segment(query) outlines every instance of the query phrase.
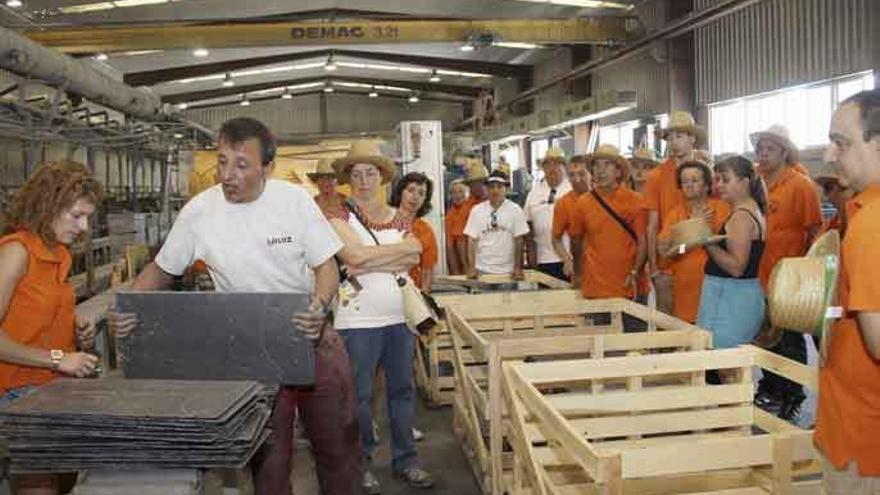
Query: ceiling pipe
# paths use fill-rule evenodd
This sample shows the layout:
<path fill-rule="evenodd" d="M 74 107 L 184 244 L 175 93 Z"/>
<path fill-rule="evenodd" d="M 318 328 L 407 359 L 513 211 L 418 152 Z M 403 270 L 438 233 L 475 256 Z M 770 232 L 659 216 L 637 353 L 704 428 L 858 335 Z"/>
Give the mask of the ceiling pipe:
<path fill-rule="evenodd" d="M 53 87 L 61 88 L 67 92 L 79 95 L 92 102 L 141 119 L 155 119 L 164 117 L 160 97 L 149 91 L 130 87 L 90 67 L 83 61 L 74 59 L 55 50 L 47 48 L 8 29 L 0 27 L 0 67 L 21 76 L 38 79 Z"/>

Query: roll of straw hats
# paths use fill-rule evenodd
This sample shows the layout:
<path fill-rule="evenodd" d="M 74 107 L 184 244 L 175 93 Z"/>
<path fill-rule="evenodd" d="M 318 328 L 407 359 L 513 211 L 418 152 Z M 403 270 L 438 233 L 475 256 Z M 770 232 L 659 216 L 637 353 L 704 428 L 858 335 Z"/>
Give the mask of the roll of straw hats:
<path fill-rule="evenodd" d="M 683 254 L 688 250 L 698 246 L 719 242 L 727 237 L 723 235 L 714 235 L 710 225 L 704 218 L 699 217 L 681 221 L 672 226 L 670 236 L 670 242 L 671 246 L 668 255 Z"/>

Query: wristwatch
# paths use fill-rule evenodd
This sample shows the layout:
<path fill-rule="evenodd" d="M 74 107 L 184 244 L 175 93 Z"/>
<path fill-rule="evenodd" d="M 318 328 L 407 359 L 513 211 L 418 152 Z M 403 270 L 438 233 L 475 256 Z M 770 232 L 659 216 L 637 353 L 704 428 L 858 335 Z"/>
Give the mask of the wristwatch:
<path fill-rule="evenodd" d="M 65 354 L 63 350 L 54 349 L 50 351 L 50 357 L 52 365 L 51 367 L 53 371 L 59 371 L 59 366 Z"/>

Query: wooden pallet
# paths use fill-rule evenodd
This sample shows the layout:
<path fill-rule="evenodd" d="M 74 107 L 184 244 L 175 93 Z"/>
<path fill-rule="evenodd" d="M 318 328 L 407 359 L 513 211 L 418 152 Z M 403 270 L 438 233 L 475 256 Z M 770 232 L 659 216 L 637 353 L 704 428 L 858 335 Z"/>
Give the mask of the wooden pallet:
<path fill-rule="evenodd" d="M 450 337 L 455 372 L 454 415 L 458 433 L 469 451 L 468 456 L 486 493 L 500 494 L 510 485 L 504 481 L 512 473 L 513 457 L 504 450 L 504 441 L 509 427 L 502 395 L 502 362 L 530 358 L 543 361 L 577 358 L 603 358 L 633 351 L 647 353 L 706 349 L 711 347 L 711 336 L 708 332 L 683 321 L 661 313 L 652 312 L 646 307 L 624 299 L 592 300 L 577 299 L 560 307 L 544 307 L 537 310 L 528 306 L 507 309 L 503 317 L 488 318 L 485 314 L 491 310 L 483 306 L 473 307 L 469 318 L 463 317 L 455 307 L 447 308 L 447 325 L 451 330 Z M 652 332 L 622 334 L 622 318 L 625 313 L 652 322 Z M 590 317 L 611 312 L 608 324 L 591 324 Z M 680 376 L 681 381 L 690 376 Z"/>
<path fill-rule="evenodd" d="M 502 328 L 496 320 L 515 309 L 527 307 L 568 311 L 575 311 L 582 300 L 576 290 L 548 290 L 525 292 L 490 292 L 478 294 L 436 294 L 435 299 L 441 307 L 455 309 L 476 327 L 488 331 Z M 416 383 L 430 404 L 437 406 L 445 406 L 452 405 L 455 385 L 453 376 L 441 376 L 441 363 L 445 363 L 448 368 L 452 369 L 452 343 L 446 322 L 441 322 L 428 337 L 420 339 L 418 343 L 419 355 L 423 358 L 416 362 Z M 532 328 L 534 319 L 525 317 L 511 322 L 516 330 L 527 330 Z"/>
<path fill-rule="evenodd" d="M 438 276 L 434 282 L 469 287 L 489 286 L 500 284 L 508 284 L 517 283 L 510 275 L 502 274 L 482 274 L 476 279 L 472 280 L 463 275 Z M 540 288 L 549 289 L 558 289 L 563 290 L 572 288 L 570 282 L 556 278 L 536 270 L 524 270 L 522 282 L 533 284 Z"/>
<path fill-rule="evenodd" d="M 734 349 L 713 350 L 647 355 L 631 355 L 594 360 L 584 359 L 544 363 L 504 362 L 504 396 L 512 415 L 509 437 L 514 446 L 513 494 L 556 495 L 583 494 L 623 495 L 720 494 L 729 495 L 802 495 L 819 493 L 820 471 L 812 442 L 813 432 L 799 428 L 753 406 L 753 366 L 769 370 L 817 390 L 817 370 L 750 345 Z M 722 370 L 729 378 L 724 385 L 707 385 L 704 379 L 706 370 Z M 649 379 L 689 373 L 691 381 L 675 385 L 661 384 Z"/>

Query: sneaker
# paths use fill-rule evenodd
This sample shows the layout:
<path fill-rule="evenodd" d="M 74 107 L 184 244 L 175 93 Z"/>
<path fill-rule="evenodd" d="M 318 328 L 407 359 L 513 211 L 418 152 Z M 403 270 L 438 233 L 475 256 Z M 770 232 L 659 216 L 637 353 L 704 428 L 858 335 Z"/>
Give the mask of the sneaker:
<path fill-rule="evenodd" d="M 379 432 L 379 428 L 377 422 L 374 420 L 372 424 L 373 434 L 373 440 L 377 445 L 380 441 Z"/>
<path fill-rule="evenodd" d="M 365 469 L 362 482 L 362 487 L 364 491 L 367 495 L 379 495 L 381 491 L 380 485 L 378 480 L 371 470 Z"/>
<path fill-rule="evenodd" d="M 434 480 L 432 475 L 425 470 L 417 467 L 412 467 L 395 473 L 396 478 L 407 483 L 410 487 L 423 489 L 430 488 L 434 485 Z"/>
<path fill-rule="evenodd" d="M 804 398 L 802 394 L 791 396 L 783 400 L 779 409 L 778 418 L 794 423 L 801 411 L 801 406 L 804 402 Z"/>
<path fill-rule="evenodd" d="M 413 438 L 414 436 L 414 441 L 419 442 L 423 440 L 425 436 L 424 432 L 418 429 L 414 428 L 412 428 Z"/>

